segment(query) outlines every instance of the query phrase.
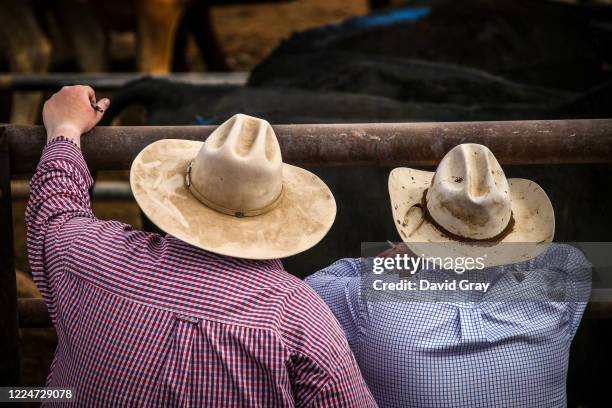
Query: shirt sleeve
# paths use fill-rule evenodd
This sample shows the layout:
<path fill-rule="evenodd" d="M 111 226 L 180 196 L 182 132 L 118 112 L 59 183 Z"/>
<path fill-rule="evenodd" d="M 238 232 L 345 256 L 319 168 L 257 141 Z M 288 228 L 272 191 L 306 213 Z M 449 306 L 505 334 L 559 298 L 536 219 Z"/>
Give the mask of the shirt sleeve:
<path fill-rule="evenodd" d="M 357 407 L 364 408 L 378 406 L 364 380 L 356 360 L 338 323 L 328 308 L 310 288 L 305 285 L 294 292 L 292 304 L 285 312 L 283 337 L 290 350 L 289 370 L 296 407 Z"/>
<path fill-rule="evenodd" d="M 155 251 L 162 239 L 156 234 L 132 230 L 131 226 L 114 221 L 101 221 L 96 218 L 91 210 L 89 190 L 94 183 L 79 147 L 70 140 L 60 136 L 49 142 L 44 149 L 36 171 L 31 181 L 31 191 L 26 213 L 28 255 L 33 277 L 47 306 L 52 322 L 56 323 L 56 303 L 62 277 L 69 271 L 90 282 L 111 291 L 133 287 L 141 293 L 143 285 L 125 285 L 123 280 L 131 278 L 125 265 L 132 265 L 145 258 L 158 257 Z M 118 257 L 125 262 L 115 262 Z"/>
<path fill-rule="evenodd" d="M 359 341 L 365 328 L 365 323 L 367 316 L 367 310 L 361 296 L 361 278 L 365 265 L 364 260 L 345 258 L 337 261 L 328 267 L 317 272 L 305 279 L 306 283 L 311 286 L 329 307 L 341 326 L 355 355 L 358 355 Z"/>
<path fill-rule="evenodd" d="M 564 244 L 556 247 L 554 251 L 556 256 L 554 256 L 553 267 L 560 271 L 564 271 L 566 278 L 566 292 L 567 316 L 569 323 L 569 337 L 573 338 L 578 328 L 584 312 L 588 304 L 591 292 L 592 282 L 592 264 L 579 249 L 570 245 Z"/>
<path fill-rule="evenodd" d="M 327 372 L 310 356 L 306 355 L 294 354 L 292 358 L 292 388 L 294 392 L 295 407 L 322 408 L 332 407 L 339 408 L 350 408 L 357 407 L 361 408 L 378 407 L 366 384 L 356 363 L 347 346 L 345 350 L 339 349 L 333 350 L 333 354 L 328 356 L 335 360 L 329 365 L 333 365 L 331 372 Z"/>
<path fill-rule="evenodd" d="M 83 224 L 95 219 L 90 206 L 89 190 L 94 183 L 79 148 L 70 140 L 60 136 L 49 142 L 45 147 L 35 173 L 30 183 L 31 191 L 26 213 L 28 255 L 33 277 L 47 305 L 51 318 L 55 323 L 55 299 L 53 288 L 58 278 L 58 273 L 62 268 L 67 250 L 79 232 L 79 224 Z M 70 228 L 65 228 L 66 223 L 73 219 L 80 219 L 79 223 L 75 224 Z"/>
<path fill-rule="evenodd" d="M 592 282 L 592 264 L 579 249 L 571 245 L 552 243 L 544 253 L 529 261 L 513 265 L 513 269 L 546 274 L 548 284 L 551 288 L 560 289 L 561 297 L 554 296 L 566 306 L 565 312 L 568 324 L 568 335 L 570 339 L 574 337 L 590 298 Z"/>

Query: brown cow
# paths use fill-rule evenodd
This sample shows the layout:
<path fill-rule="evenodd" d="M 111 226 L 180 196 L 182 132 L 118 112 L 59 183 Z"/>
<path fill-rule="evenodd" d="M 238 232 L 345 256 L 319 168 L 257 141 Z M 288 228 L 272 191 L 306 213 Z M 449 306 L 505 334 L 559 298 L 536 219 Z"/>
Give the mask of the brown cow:
<path fill-rule="evenodd" d="M 209 19 L 209 7 L 215 5 L 262 2 L 262 0 L 113 0 L 98 2 L 91 0 L 58 0 L 46 3 L 40 3 L 29 0 L 5 0 L 0 18 L 0 38 L 4 46 L 0 51 L 6 53 L 10 71 L 17 73 L 47 73 L 53 58 L 57 59 L 62 52 L 71 54 L 82 72 L 106 72 L 109 66 L 108 39 L 110 31 L 136 30 L 137 46 L 137 67 L 139 72 L 162 74 L 170 72 L 176 36 L 182 18 L 185 14 L 183 33 L 192 31 L 209 67 L 214 70 L 228 70 L 227 66 Z M 13 99 L 13 110 L 10 123 L 34 123 L 40 109 L 41 93 L 15 92 Z M 47 25 L 48 31 L 42 30 Z"/>

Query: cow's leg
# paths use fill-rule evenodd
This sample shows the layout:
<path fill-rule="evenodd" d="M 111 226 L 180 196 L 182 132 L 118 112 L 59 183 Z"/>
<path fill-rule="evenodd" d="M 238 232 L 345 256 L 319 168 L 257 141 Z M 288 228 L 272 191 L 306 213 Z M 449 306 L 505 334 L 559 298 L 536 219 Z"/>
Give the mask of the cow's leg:
<path fill-rule="evenodd" d="M 206 64 L 208 71 L 230 71 L 230 68 L 226 61 L 226 59 L 213 27 L 209 6 L 203 1 L 196 1 L 186 18 L 186 22 L 191 29 Z"/>
<path fill-rule="evenodd" d="M 171 66 L 173 72 L 185 72 L 189 71 L 186 55 L 188 46 L 190 27 L 188 27 L 188 21 L 189 9 L 180 20 L 175 37 L 175 42 L 174 47 L 173 58 Z"/>
<path fill-rule="evenodd" d="M 179 22 L 186 6 L 186 2 L 182 0 L 135 0 L 137 8 L 138 30 L 138 71 L 158 74 L 169 73 L 171 66 L 175 38 Z M 145 215 L 141 210 L 141 216 L 144 230 L 162 233 Z"/>
<path fill-rule="evenodd" d="M 15 0 L 7 0 L 3 3 L 0 15 L 0 39 L 4 45 L 11 72 L 16 73 L 42 73 L 47 72 L 50 64 L 51 50 L 51 44 L 41 30 L 35 15 L 33 5 L 29 1 Z M 39 113 L 42 99 L 42 94 L 38 92 L 15 92 L 13 96 L 10 122 L 20 124 L 30 124 L 34 123 Z"/>
<path fill-rule="evenodd" d="M 176 31 L 180 19 L 186 6 L 186 0 L 136 0 L 138 27 L 138 67 L 140 72 L 158 73 L 160 74 L 169 72 L 171 64 Z"/>
<path fill-rule="evenodd" d="M 106 36 L 103 28 L 96 16 L 94 8 L 91 2 L 85 2 L 78 0 L 60 0 L 56 11 L 67 37 L 71 44 L 76 57 L 77 64 L 83 72 L 104 72 L 108 71 L 108 65 L 106 40 Z"/>

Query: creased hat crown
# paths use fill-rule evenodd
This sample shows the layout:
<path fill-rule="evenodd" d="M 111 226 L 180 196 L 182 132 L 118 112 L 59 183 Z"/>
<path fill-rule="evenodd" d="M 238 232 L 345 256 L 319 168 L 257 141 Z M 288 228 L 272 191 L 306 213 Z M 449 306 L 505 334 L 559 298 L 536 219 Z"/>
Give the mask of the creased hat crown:
<path fill-rule="evenodd" d="M 479 144 L 463 144 L 457 146 L 447 153 L 440 163 L 426 195 L 427 211 L 436 223 L 449 232 L 458 236 L 477 240 L 493 238 L 502 233 L 508 226 L 512 217 L 510 189 L 505 175 L 498 161 L 487 147 Z"/>
<path fill-rule="evenodd" d="M 208 138 L 191 164 L 189 179 L 194 195 L 206 204 L 220 211 L 235 215 L 248 215 L 250 211 L 257 215 L 278 200 L 282 192 L 282 158 L 279 144 L 271 125 L 265 120 L 238 113 L 218 127 Z"/>

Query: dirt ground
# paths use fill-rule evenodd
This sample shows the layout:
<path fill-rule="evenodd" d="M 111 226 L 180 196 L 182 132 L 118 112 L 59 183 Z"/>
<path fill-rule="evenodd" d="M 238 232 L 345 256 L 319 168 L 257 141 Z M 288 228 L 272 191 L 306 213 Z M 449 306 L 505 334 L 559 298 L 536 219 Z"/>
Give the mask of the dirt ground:
<path fill-rule="evenodd" d="M 321 25 L 339 22 L 347 17 L 366 13 L 368 9 L 366 1 L 362 0 L 305 0 L 276 4 L 262 4 L 246 6 L 230 6 L 214 8 L 212 14 L 213 22 L 221 43 L 228 56 L 228 62 L 234 70 L 246 70 L 250 69 L 270 52 L 283 39 L 288 37 L 294 32 Z"/>
<path fill-rule="evenodd" d="M 246 6 L 234 6 L 220 7 L 213 10 L 212 16 L 222 46 L 226 53 L 229 65 L 235 70 L 249 70 L 262 59 L 284 39 L 288 37 L 294 32 L 321 25 L 338 22 L 348 17 L 367 12 L 367 3 L 363 0 L 303 0 L 277 4 L 262 4 Z M 21 362 L 22 384 L 32 386 L 44 384 L 57 339 L 53 330 L 21 329 Z M 141 227 L 138 206 L 133 202 L 127 201 L 93 201 L 94 213 L 101 219 L 113 219 L 132 224 L 136 229 Z M 13 208 L 16 267 L 27 275 L 30 270 L 27 259 L 25 236 L 25 200 L 15 200 Z M 101 172 L 97 180 L 128 180 L 127 172 Z M 18 287 L 21 297 L 34 297 L 39 295 L 32 285 L 22 280 Z"/>

